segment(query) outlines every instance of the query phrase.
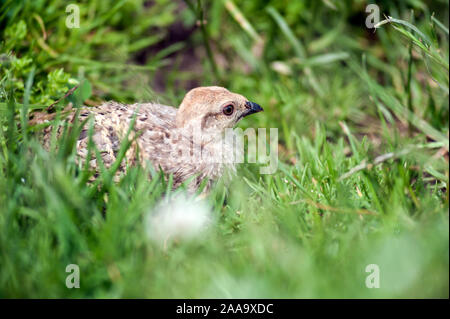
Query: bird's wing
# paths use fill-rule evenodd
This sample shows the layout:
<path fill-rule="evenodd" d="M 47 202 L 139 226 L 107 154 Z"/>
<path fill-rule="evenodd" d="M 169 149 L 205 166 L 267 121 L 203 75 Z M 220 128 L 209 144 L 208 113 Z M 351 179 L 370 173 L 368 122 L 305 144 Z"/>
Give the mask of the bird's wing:
<path fill-rule="evenodd" d="M 122 141 L 126 136 L 133 118 L 135 117 L 134 129 L 128 138 L 133 138 L 138 134 L 136 141 L 132 144 L 126 155 L 127 164 L 133 164 L 136 159 L 136 154 L 139 153 L 141 162 L 150 161 L 158 170 L 158 166 L 163 166 L 171 151 L 168 149 L 170 133 L 175 126 L 176 108 L 152 103 L 141 103 L 126 105 L 111 101 L 95 107 L 83 107 L 79 115 L 80 122 L 91 116 L 93 120 L 93 141 L 101 156 L 105 167 L 110 167 L 115 160 Z M 88 140 L 89 120 L 82 130 L 77 142 L 77 155 L 83 162 L 88 156 Z M 53 128 L 50 126 L 43 130 L 42 142 L 47 149 L 49 148 Z M 39 124 L 50 121 L 54 118 L 54 114 L 36 114 L 34 124 Z M 90 167 L 98 171 L 96 155 L 91 153 Z M 65 112 L 69 115 L 67 119 L 73 122 L 74 108 Z M 59 127 L 56 136 L 61 136 L 62 131 Z M 122 163 L 120 170 L 125 169 L 125 163 Z M 136 151 L 139 146 L 139 152 Z"/>
<path fill-rule="evenodd" d="M 130 108 L 134 109 L 138 115 L 148 119 L 148 121 L 154 125 L 169 129 L 173 129 L 175 126 L 175 120 L 177 109 L 173 107 L 159 104 L 151 103 L 141 103 L 130 105 Z"/>

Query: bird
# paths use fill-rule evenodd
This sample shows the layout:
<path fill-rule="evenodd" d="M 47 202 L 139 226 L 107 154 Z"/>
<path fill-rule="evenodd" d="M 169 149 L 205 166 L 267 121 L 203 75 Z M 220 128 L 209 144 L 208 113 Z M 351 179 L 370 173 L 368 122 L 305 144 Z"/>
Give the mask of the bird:
<path fill-rule="evenodd" d="M 150 164 L 155 171 L 162 170 L 166 176 L 173 174 L 173 189 L 188 181 L 187 190 L 192 193 L 196 191 L 201 185 L 205 185 L 204 191 L 208 191 L 219 178 L 226 174 L 236 173 L 236 163 L 229 159 L 234 151 L 232 142 L 225 138 L 226 129 L 232 129 L 242 118 L 264 110 L 260 105 L 250 101 L 242 95 L 231 92 L 225 88 L 217 86 L 196 87 L 187 92 L 178 108 L 156 103 L 146 103 L 124 104 L 113 101 L 106 102 L 98 106 L 84 106 L 77 112 L 73 109 L 69 110 L 67 120 L 74 122 L 76 115 L 81 123 L 87 119 L 76 143 L 77 160 L 84 162 L 89 158 L 89 166 L 98 173 L 100 165 L 94 153 L 88 156 L 88 147 L 91 136 L 105 167 L 109 168 L 117 159 L 122 141 L 127 138 L 132 142 L 118 170 L 118 174 L 125 172 L 128 165 L 142 164 L 144 166 Z M 53 126 L 51 125 L 43 130 L 42 141 L 45 148 L 50 149 Z M 34 116 L 35 123 L 49 122 L 49 116 L 43 114 Z M 63 132 L 60 126 L 56 135 L 60 136 Z M 92 124 L 92 134 L 88 133 Z M 89 124 L 89 118 L 93 123 Z"/>

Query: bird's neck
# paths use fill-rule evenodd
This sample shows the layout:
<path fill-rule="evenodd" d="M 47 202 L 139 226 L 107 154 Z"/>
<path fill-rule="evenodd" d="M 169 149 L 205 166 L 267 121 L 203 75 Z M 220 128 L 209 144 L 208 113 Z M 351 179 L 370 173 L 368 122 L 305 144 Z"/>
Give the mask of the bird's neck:
<path fill-rule="evenodd" d="M 220 142 L 224 139 L 224 134 L 221 130 L 215 129 L 217 128 L 202 129 L 200 125 L 191 125 L 180 128 L 180 132 L 186 137 L 187 137 L 195 143 L 193 144 L 205 145 L 207 144 Z"/>
<path fill-rule="evenodd" d="M 204 158 L 205 162 L 221 166 L 221 164 L 233 164 L 232 161 L 228 157 L 234 154 L 233 145 L 233 141 L 226 137 L 223 131 L 216 129 L 211 129 L 203 130 L 193 127 L 185 127 L 180 131 L 184 138 L 187 138 L 189 144 L 199 149 L 202 153 L 202 161 Z"/>

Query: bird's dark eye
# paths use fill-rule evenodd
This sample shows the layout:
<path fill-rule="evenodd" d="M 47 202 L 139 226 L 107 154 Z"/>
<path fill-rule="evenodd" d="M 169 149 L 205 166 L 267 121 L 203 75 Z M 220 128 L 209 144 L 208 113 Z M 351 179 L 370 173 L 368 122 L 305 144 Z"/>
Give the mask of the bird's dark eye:
<path fill-rule="evenodd" d="M 231 104 L 227 105 L 223 108 L 223 113 L 228 116 L 232 115 L 234 111 L 234 106 Z"/>

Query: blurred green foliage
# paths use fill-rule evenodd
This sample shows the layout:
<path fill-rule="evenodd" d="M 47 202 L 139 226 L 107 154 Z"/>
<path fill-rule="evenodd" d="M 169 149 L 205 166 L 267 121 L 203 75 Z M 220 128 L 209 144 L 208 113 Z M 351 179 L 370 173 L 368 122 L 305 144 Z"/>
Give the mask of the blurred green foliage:
<path fill-rule="evenodd" d="M 121 83 L 140 76 L 145 76 L 145 71 L 156 69 L 161 61 L 154 61 L 144 65 L 135 65 L 133 58 L 134 53 L 163 39 L 166 33 L 166 29 L 175 19 L 174 11 L 177 5 L 169 1 L 158 1 L 143 11 L 144 1 L 140 0 L 111 2 L 107 1 L 82 1 L 76 2 L 80 9 L 80 28 L 66 28 L 66 20 L 71 12 L 66 12 L 67 3 L 63 1 L 16 1 L 9 0 L 1 2 L 2 14 L 0 18 L 0 24 L 5 28 L 2 37 L 2 60 L 1 78 L 7 74 L 18 90 L 23 94 L 23 83 L 33 64 L 37 67 L 35 82 L 31 96 L 31 103 L 48 104 L 55 101 L 67 88 L 66 84 L 70 76 L 75 79 L 84 78 L 86 73 L 89 80 L 96 83 L 95 87 L 101 90 L 103 95 L 115 98 L 135 98 L 135 93 Z M 56 67 L 62 69 L 49 75 Z"/>

